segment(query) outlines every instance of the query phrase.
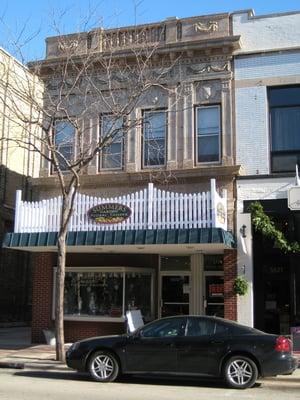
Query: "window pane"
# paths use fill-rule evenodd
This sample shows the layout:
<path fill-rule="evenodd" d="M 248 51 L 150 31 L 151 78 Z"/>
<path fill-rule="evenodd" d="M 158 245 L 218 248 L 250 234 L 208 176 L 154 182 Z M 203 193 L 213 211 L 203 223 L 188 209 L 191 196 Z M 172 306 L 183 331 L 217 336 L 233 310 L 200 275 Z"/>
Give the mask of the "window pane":
<path fill-rule="evenodd" d="M 109 146 L 105 147 L 102 152 L 102 168 L 112 169 L 119 168 L 121 167 L 122 163 L 122 147 L 121 143 L 114 143 Z"/>
<path fill-rule="evenodd" d="M 64 311 L 66 315 L 92 315 L 116 317 L 122 316 L 123 282 L 123 277 L 122 273 L 88 272 L 76 273 L 78 272 L 67 272 L 65 282 L 65 302 Z"/>
<path fill-rule="evenodd" d="M 190 257 L 188 256 L 177 256 L 179 257 L 173 256 L 169 256 L 171 257 L 161 257 L 161 271 L 181 271 L 190 270 L 191 268 Z"/>
<path fill-rule="evenodd" d="M 200 135 L 204 135 L 219 134 L 220 128 L 219 123 L 220 125 L 219 107 L 208 107 L 206 108 L 198 108 L 197 111 L 197 124 L 198 130 L 197 134 Z"/>
<path fill-rule="evenodd" d="M 215 135 L 213 136 L 208 136 L 198 137 L 198 162 L 210 162 L 219 161 L 219 135 Z"/>
<path fill-rule="evenodd" d="M 213 335 L 215 332 L 215 322 L 210 320 L 205 319 L 193 318 L 189 318 L 187 329 L 187 336 L 198 336 Z"/>
<path fill-rule="evenodd" d="M 116 118 L 110 115 L 104 115 L 101 119 L 101 135 L 103 139 L 107 138 L 107 141 L 102 150 L 102 156 L 101 167 L 105 169 L 117 169 L 122 167 L 123 138 L 123 132 L 122 128 L 123 124 L 123 118 Z"/>
<path fill-rule="evenodd" d="M 152 316 L 151 313 L 151 275 L 147 274 L 132 272 L 127 272 L 125 280 L 125 306 L 127 310 L 131 310 L 140 309 L 143 317 L 145 321 L 150 321 Z"/>
<path fill-rule="evenodd" d="M 166 114 L 163 110 L 163 112 L 145 112 L 144 115 L 143 129 L 144 139 L 144 166 L 165 165 L 165 147 L 166 125 Z"/>
<path fill-rule="evenodd" d="M 165 161 L 165 144 L 164 140 L 160 140 L 159 139 L 155 140 L 149 140 L 145 142 L 144 149 L 145 152 L 144 157 L 144 163 L 146 166 L 157 165 L 164 165 Z"/>
<path fill-rule="evenodd" d="M 271 111 L 271 118 L 272 140 L 272 150 L 275 151 L 300 150 L 300 135 L 299 131 L 300 123 L 300 107 L 285 107 L 281 108 L 273 108 Z"/>
<path fill-rule="evenodd" d="M 272 171 L 275 172 L 286 172 L 295 171 L 295 167 L 297 164 L 300 169 L 300 151 L 296 152 L 294 152 L 286 154 L 284 152 L 281 154 L 272 154 Z"/>
<path fill-rule="evenodd" d="M 186 318 L 173 318 L 155 322 L 147 326 L 141 330 L 141 336 L 146 337 L 163 337 L 182 336 L 185 326 Z"/>
<path fill-rule="evenodd" d="M 67 170 L 67 165 L 65 160 L 70 161 L 74 158 L 74 149 L 75 131 L 75 126 L 68 121 L 61 120 L 55 122 L 55 145 L 58 152 L 57 155 L 59 166 L 62 171 Z"/>

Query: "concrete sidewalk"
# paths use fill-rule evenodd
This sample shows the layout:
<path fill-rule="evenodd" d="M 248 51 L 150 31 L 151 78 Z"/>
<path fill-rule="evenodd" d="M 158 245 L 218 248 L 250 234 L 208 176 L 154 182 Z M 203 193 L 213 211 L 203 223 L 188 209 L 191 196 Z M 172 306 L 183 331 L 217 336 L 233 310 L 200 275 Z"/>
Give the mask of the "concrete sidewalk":
<path fill-rule="evenodd" d="M 23 366 L 27 368 L 50 369 L 58 369 L 67 368 L 66 365 L 56 361 L 55 348 L 56 347 L 44 344 L 31 344 L 31 329 L 28 327 L 13 327 L 9 328 L 0 328 L 0 368 L 4 368 L 9 365 L 13 367 L 17 365 Z"/>

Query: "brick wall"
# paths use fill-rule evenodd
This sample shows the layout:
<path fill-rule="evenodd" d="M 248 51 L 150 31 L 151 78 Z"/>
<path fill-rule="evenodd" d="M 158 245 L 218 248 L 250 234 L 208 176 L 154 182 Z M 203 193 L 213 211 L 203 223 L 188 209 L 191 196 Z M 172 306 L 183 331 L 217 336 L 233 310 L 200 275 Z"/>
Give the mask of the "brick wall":
<path fill-rule="evenodd" d="M 93 321 L 94 322 L 82 321 L 65 321 L 64 327 L 65 333 L 65 341 L 66 343 L 70 342 L 74 342 L 78 340 L 84 339 L 88 337 L 99 336 L 103 336 L 108 335 L 126 333 L 125 323 L 116 323 Z"/>
<path fill-rule="evenodd" d="M 33 286 L 32 299 L 32 343 L 41 343 L 45 341 L 42 329 L 48 328 L 52 326 L 51 316 L 52 312 L 52 301 L 53 279 L 53 260 L 54 255 L 51 253 L 38 253 L 32 255 L 33 275 L 32 288 Z"/>
<path fill-rule="evenodd" d="M 234 250 L 225 250 L 224 253 L 224 318 L 236 321 L 237 319 L 237 295 L 234 294 L 233 289 L 233 284 L 235 279 L 237 275 L 237 252 L 234 248 Z"/>

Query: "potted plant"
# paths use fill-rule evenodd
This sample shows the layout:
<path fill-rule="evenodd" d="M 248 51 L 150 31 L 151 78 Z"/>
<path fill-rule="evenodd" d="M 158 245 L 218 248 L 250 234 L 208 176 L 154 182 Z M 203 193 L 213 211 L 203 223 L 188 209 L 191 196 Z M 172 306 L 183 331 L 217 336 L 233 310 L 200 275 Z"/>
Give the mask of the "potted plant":
<path fill-rule="evenodd" d="M 247 294 L 249 286 L 249 282 L 243 277 L 242 276 L 238 276 L 235 280 L 233 286 L 234 293 L 240 296 L 243 296 Z"/>

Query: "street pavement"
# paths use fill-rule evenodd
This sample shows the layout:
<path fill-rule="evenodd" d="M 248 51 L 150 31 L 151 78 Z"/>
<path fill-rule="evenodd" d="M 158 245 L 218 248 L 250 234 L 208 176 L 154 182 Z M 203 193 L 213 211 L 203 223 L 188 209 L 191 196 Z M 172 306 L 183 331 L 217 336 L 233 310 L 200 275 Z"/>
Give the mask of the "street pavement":
<path fill-rule="evenodd" d="M 28 341 L 19 339 L 11 333 L 11 341 L 5 336 L 7 340 L 3 340 L 3 332 L 0 327 L 0 400 L 35 400 L 39 399 L 54 400 L 97 400 L 151 400 L 155 399 L 162 400 L 188 400 L 213 398 L 215 400 L 228 398 L 232 399 L 275 400 L 291 400 L 300 399 L 300 369 L 297 369 L 293 375 L 275 377 L 258 381 L 254 388 L 243 390 L 228 389 L 221 381 L 211 380 L 164 379 L 140 377 L 127 377 L 113 383 L 95 383 L 87 375 L 78 373 L 69 369 L 63 364 L 55 361 L 55 348 L 45 345 L 30 345 Z M 6 368 L 9 363 L 16 364 L 24 364 L 24 369 Z"/>

